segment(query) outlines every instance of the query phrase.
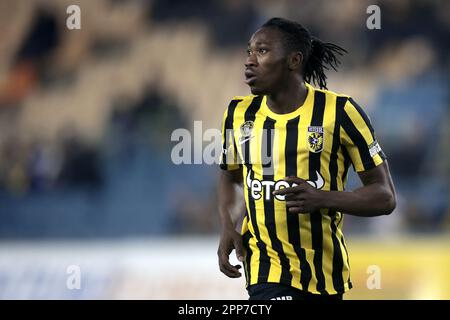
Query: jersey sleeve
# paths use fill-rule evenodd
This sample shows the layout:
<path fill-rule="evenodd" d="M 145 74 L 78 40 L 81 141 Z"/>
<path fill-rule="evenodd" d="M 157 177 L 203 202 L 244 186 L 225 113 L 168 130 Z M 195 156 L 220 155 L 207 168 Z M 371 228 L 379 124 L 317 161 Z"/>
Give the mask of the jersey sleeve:
<path fill-rule="evenodd" d="M 341 143 L 345 148 L 349 155 L 356 173 L 357 172 L 365 171 L 373 168 L 381 164 L 385 161 L 386 157 L 379 144 L 376 138 L 375 133 L 369 118 L 360 106 L 351 98 L 349 98 L 342 111 L 341 124 Z"/>
<path fill-rule="evenodd" d="M 235 110 L 237 105 L 241 100 L 237 99 L 233 99 L 224 113 L 222 121 L 222 148 L 219 165 L 222 170 L 236 170 L 240 168 L 239 153 L 238 155 L 235 139 L 233 123 L 234 115 Z"/>

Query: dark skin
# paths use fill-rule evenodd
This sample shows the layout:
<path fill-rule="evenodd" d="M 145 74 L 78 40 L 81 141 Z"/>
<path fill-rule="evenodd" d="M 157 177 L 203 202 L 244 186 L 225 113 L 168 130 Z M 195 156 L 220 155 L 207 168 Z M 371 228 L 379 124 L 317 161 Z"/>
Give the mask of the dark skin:
<path fill-rule="evenodd" d="M 268 107 L 274 112 L 280 114 L 292 112 L 304 103 L 307 91 L 302 74 L 302 68 L 303 56 L 301 52 L 288 52 L 283 45 L 282 32 L 272 28 L 261 28 L 250 38 L 247 60 L 245 64 L 246 74 L 246 82 L 250 87 L 252 93 L 258 95 L 266 95 Z M 317 210 L 325 208 L 332 209 L 352 215 L 364 217 L 370 217 L 390 214 L 395 209 L 396 203 L 395 191 L 387 160 L 384 163 L 372 169 L 358 173 L 363 186 L 353 191 L 330 191 L 318 190 L 299 177 L 286 177 L 284 181 L 297 184 L 297 186 L 274 191 L 273 195 L 285 195 L 286 206 L 291 214 L 310 213 L 319 214 Z M 230 265 L 229 256 L 234 248 L 238 260 L 242 262 L 244 258 L 241 235 L 236 229 L 236 225 L 230 216 L 231 208 L 236 205 L 235 184 L 243 185 L 242 169 L 231 171 L 221 171 L 219 182 L 219 209 L 221 221 L 223 227 L 218 250 L 219 266 L 221 271 L 230 278 L 237 278 L 241 276 L 240 265 Z"/>
<path fill-rule="evenodd" d="M 249 86 L 252 94 L 259 95 L 267 95 L 267 106 L 273 111 L 280 114 L 292 112 L 302 105 L 306 99 L 307 91 L 301 70 L 303 59 L 303 55 L 300 51 L 287 53 L 283 43 L 283 38 L 281 32 L 275 29 L 269 28 L 261 28 L 252 36 L 249 42 L 247 52 L 247 59 L 245 65 L 246 82 Z M 255 75 L 249 78 L 248 75 Z"/>

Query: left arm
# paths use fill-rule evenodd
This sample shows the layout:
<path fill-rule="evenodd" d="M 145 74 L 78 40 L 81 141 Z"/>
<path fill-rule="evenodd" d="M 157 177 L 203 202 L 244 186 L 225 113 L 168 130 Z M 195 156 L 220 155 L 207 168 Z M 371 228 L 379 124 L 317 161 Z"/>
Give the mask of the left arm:
<path fill-rule="evenodd" d="M 324 208 L 334 209 L 352 215 L 366 217 L 385 215 L 392 213 L 396 206 L 396 199 L 394 187 L 387 162 L 386 161 L 380 165 L 369 170 L 358 173 L 363 185 L 363 186 L 353 191 L 348 192 L 344 191 L 324 191 L 315 189 L 304 180 L 297 177 L 289 177 L 284 180 L 298 185 L 296 186 L 275 191 L 274 195 L 285 195 L 286 205 L 291 213 L 303 213 L 312 212 Z"/>

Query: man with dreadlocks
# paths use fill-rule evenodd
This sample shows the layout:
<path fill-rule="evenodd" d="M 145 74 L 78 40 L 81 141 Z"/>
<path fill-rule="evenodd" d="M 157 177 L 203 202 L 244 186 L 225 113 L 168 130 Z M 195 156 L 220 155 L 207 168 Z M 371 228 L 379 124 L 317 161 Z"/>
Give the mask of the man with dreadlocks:
<path fill-rule="evenodd" d="M 222 170 L 219 181 L 219 208 L 222 230 L 218 252 L 220 270 L 230 278 L 241 277 L 240 266 L 229 263 L 229 256 L 234 248 L 238 260 L 244 264 L 246 284 L 250 299 L 342 299 L 342 295 L 352 287 L 349 270 L 349 258 L 342 230 L 344 213 L 365 217 L 391 214 L 396 205 L 395 192 L 385 156 L 377 140 L 369 119 L 363 110 L 351 97 L 328 91 L 324 69 L 336 68 L 339 63 L 337 56 L 347 52 L 340 47 L 312 37 L 309 31 L 298 23 L 280 18 L 272 18 L 253 34 L 249 42 L 245 67 L 245 82 L 249 85 L 252 95 L 233 98 L 224 114 L 222 131 L 223 149 L 220 166 Z M 234 188 L 236 184 L 243 186 L 246 212 L 239 221 L 233 220 L 232 210 L 239 205 Z M 344 191 L 350 164 L 354 167 L 364 186 L 352 191 Z M 313 83 L 321 89 L 313 88 Z"/>

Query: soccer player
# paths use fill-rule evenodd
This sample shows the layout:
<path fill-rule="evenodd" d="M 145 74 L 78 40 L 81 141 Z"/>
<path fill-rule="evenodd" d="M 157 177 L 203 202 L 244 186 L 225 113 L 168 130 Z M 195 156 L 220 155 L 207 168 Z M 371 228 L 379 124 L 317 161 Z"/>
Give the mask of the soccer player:
<path fill-rule="evenodd" d="M 249 42 L 245 67 L 245 80 L 253 95 L 234 97 L 223 115 L 223 150 L 220 166 L 222 170 L 219 181 L 219 209 L 222 227 L 218 254 L 220 270 L 230 278 L 241 277 L 240 266 L 229 263 L 229 256 L 234 248 L 239 261 L 243 262 L 249 299 L 342 299 L 343 294 L 352 287 L 349 270 L 349 258 L 342 230 L 344 214 L 367 217 L 391 214 L 396 205 L 395 191 L 385 156 L 377 140 L 369 119 L 361 107 L 349 96 L 328 91 L 324 69 L 336 68 L 339 63 L 336 57 L 346 51 L 338 46 L 324 42 L 312 36 L 308 30 L 298 23 L 280 18 L 272 18 L 253 34 Z M 231 215 L 233 208 L 238 205 L 235 193 L 235 184 L 243 186 L 246 210 L 240 231 L 236 231 L 236 224 Z M 344 191 L 350 164 L 358 174 L 363 186 L 353 191 Z"/>

